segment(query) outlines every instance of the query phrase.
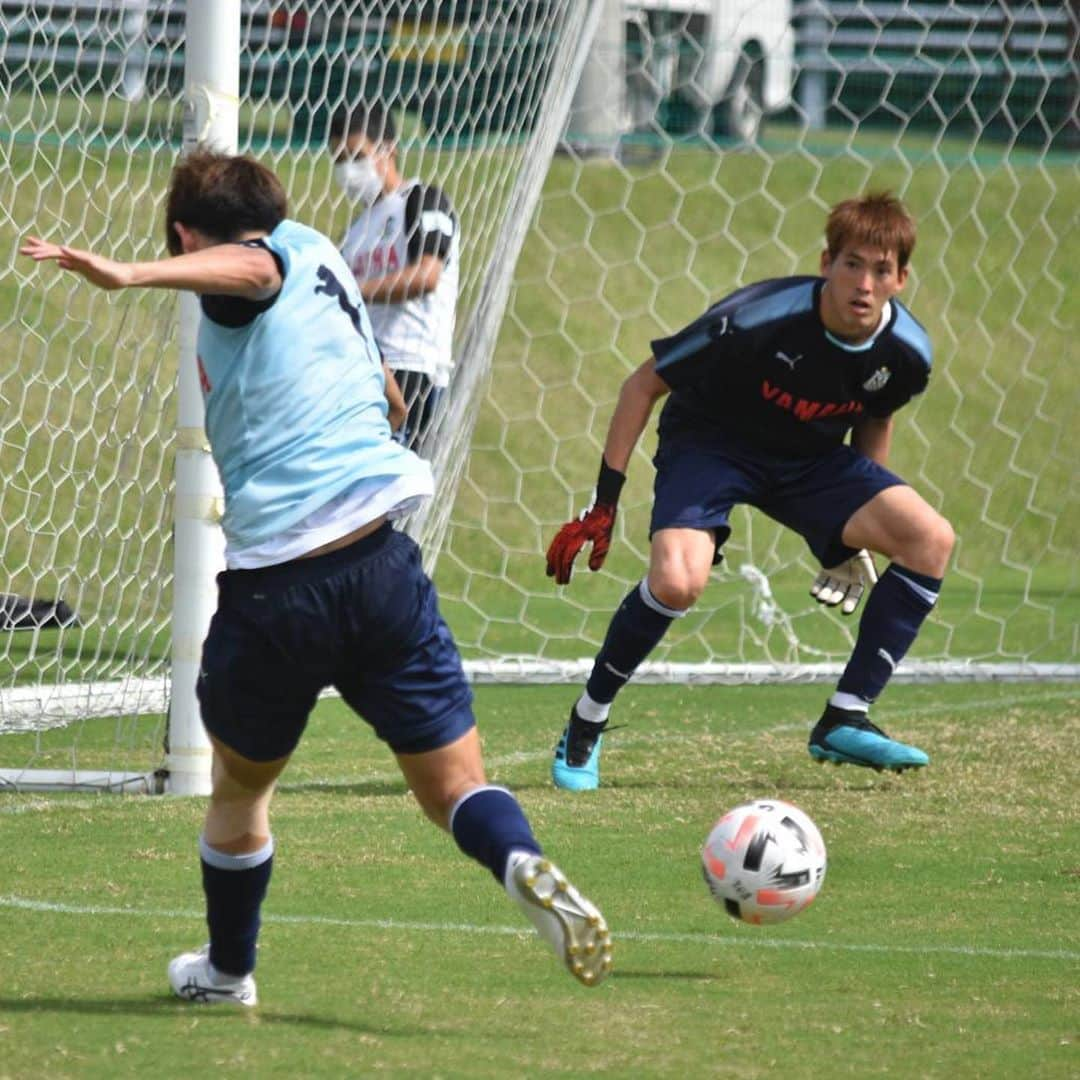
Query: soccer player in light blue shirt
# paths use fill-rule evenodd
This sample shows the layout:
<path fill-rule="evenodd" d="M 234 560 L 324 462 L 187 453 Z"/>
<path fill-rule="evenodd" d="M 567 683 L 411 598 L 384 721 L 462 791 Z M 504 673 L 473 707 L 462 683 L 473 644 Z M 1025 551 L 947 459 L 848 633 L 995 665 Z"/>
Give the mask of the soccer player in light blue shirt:
<path fill-rule="evenodd" d="M 204 647 L 197 692 L 213 751 L 213 788 L 199 845 L 210 941 L 206 948 L 182 954 L 168 965 L 172 991 L 189 1002 L 256 1005 L 255 948 L 273 861 L 269 808 L 273 786 L 295 749 L 320 691 L 331 685 L 391 748 L 424 813 L 496 877 L 575 977 L 588 986 L 602 981 L 611 966 L 610 936 L 601 914 L 542 853 L 519 803 L 506 789 L 487 784 L 467 685 L 457 650 L 413 541 L 389 523 L 433 491 L 430 468 L 391 438 L 381 362 L 358 288 L 332 242 L 287 216 L 285 193 L 274 174 L 250 158 L 198 150 L 176 165 L 170 184 L 165 220 L 170 259 L 127 264 L 31 237 L 20 252 L 38 261 L 50 260 L 104 289 L 151 287 L 195 291 L 202 307 L 197 358 L 209 443 L 225 487 L 226 570 L 218 577 L 219 601 Z"/>

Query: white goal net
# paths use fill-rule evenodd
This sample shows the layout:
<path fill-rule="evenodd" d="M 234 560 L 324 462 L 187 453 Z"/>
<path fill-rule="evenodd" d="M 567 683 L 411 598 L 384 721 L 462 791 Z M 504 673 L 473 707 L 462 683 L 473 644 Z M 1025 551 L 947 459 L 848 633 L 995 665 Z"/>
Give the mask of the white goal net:
<path fill-rule="evenodd" d="M 649 355 L 649 340 L 675 332 L 735 287 L 768 277 L 816 272 L 828 207 L 862 190 L 889 188 L 909 203 L 920 234 L 905 301 L 927 327 L 936 351 L 929 391 L 899 415 L 892 466 L 955 523 L 960 540 L 939 606 L 897 678 L 1075 678 L 1080 671 L 1080 475 L 1073 438 L 1080 395 L 1075 257 L 1080 199 L 1076 9 L 1063 4 L 836 2 L 633 3 L 626 4 L 621 38 L 605 38 L 608 83 L 621 86 L 621 133 L 612 157 L 605 131 L 567 135 L 577 152 L 555 158 L 519 263 L 489 386 L 438 570 L 443 600 L 461 643 L 494 677 L 584 680 L 615 608 L 647 566 L 655 433 L 650 431 L 631 465 L 611 553 L 599 575 L 579 563 L 570 586 L 559 590 L 544 575 L 543 550 L 561 524 L 587 504 L 620 382 Z M 835 679 L 851 649 L 856 621 L 823 613 L 807 592 L 818 569 L 800 539 L 756 512 L 742 510 L 711 586 L 634 679 Z"/>
<path fill-rule="evenodd" d="M 458 360 L 432 449 L 441 494 L 412 528 L 430 541 L 431 562 L 445 531 L 515 262 L 582 65 L 596 15 L 583 0 L 446 4 L 435 19 L 425 5 L 111 0 L 0 4 L 0 141 L 3 227 L 8 264 L 0 322 L 4 350 L 2 438 L 5 480 L 0 498 L 0 536 L 4 554 L 0 612 L 0 783 L 154 787 L 167 736 L 164 714 L 177 695 L 192 696 L 193 686 L 170 686 L 174 566 L 191 555 L 174 547 L 174 458 L 202 451 L 202 433 L 177 417 L 178 303 L 166 293 L 106 295 L 16 256 L 19 239 L 31 232 L 127 260 L 163 254 L 162 204 L 170 171 L 188 130 L 237 105 L 228 92 L 200 87 L 184 96 L 192 18 L 219 19 L 227 8 L 239 21 L 239 106 L 236 145 L 273 167 L 288 188 L 291 215 L 341 240 L 357 210 L 333 182 L 328 124 L 336 109 L 378 99 L 396 121 L 402 172 L 445 190 L 467 239 L 461 248 L 455 344 Z M 176 505 L 176 520 L 193 509 Z"/>
<path fill-rule="evenodd" d="M 580 679 L 613 608 L 646 567 L 651 434 L 633 462 L 607 567 L 558 591 L 544 575 L 543 551 L 557 527 L 587 501 L 618 384 L 648 353 L 650 339 L 676 330 L 738 284 L 815 269 L 827 206 L 865 187 L 890 187 L 908 202 L 921 228 L 907 300 L 936 344 L 930 391 L 901 415 L 893 465 L 956 524 L 961 541 L 940 604 L 906 671 L 931 676 L 1076 677 L 1080 648 L 1080 497 L 1072 438 L 1079 401 L 1075 280 L 1078 174 L 1076 13 L 1063 4 L 829 3 L 545 0 L 241 2 L 238 146 L 277 170 L 289 191 L 291 215 L 341 240 L 356 210 L 333 183 L 327 124 L 336 106 L 377 98 L 394 114 L 403 174 L 443 188 L 461 221 L 461 250 L 453 377 L 430 447 L 441 493 L 411 527 L 425 545 L 451 626 L 477 678 Z M 189 435 L 176 436 L 177 301 L 165 294 L 107 296 L 16 258 L 17 240 L 32 231 L 128 259 L 162 254 L 161 202 L 184 128 L 185 20 L 199 4 L 142 0 L 0 3 L 0 215 L 8 261 L 0 310 L 3 484 L 0 494 L 0 783 L 28 783 L 33 773 L 66 784 L 154 786 L 166 742 L 170 681 L 175 456 Z M 757 514 L 742 512 L 711 590 L 661 646 L 642 678 L 830 678 L 851 647 L 850 623 L 817 610 L 807 591 L 814 569 L 799 541 Z"/>

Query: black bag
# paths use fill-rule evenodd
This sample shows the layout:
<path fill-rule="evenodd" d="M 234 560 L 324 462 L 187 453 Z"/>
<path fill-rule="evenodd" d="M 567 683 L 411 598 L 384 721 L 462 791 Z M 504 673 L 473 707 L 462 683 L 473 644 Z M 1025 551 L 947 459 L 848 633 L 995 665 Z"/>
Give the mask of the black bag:
<path fill-rule="evenodd" d="M 39 599 L 28 599 L 17 595 L 0 593 L 0 631 L 29 630 L 44 628 L 59 628 L 79 624 L 76 614 L 63 600 Z"/>

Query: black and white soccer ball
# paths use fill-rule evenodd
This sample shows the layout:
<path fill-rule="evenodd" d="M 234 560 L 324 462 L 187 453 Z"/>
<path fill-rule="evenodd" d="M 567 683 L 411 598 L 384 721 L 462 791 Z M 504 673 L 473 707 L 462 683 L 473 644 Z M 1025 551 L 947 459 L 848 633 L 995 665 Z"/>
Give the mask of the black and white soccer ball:
<path fill-rule="evenodd" d="M 820 832 L 808 815 L 790 803 L 771 799 L 754 801 L 736 807 L 719 819 L 708 836 L 702 851 L 703 870 L 706 882 L 713 896 L 732 917 L 754 924 L 769 924 L 785 921 L 806 908 L 819 893 L 826 871 L 826 851 Z"/>

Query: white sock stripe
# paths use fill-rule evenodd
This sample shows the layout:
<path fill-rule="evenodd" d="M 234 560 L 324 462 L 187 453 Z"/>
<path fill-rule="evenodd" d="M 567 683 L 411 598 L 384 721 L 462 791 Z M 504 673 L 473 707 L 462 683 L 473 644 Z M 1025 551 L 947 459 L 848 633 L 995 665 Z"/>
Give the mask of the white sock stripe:
<path fill-rule="evenodd" d="M 593 700 L 585 689 L 578 700 L 575 707 L 579 717 L 584 720 L 595 723 L 601 723 L 607 719 L 611 709 L 611 703 L 600 703 Z"/>
<path fill-rule="evenodd" d="M 254 852 L 236 855 L 223 852 L 213 847 L 206 841 L 205 836 L 199 835 L 199 850 L 201 859 L 213 868 L 229 871 L 242 871 L 252 869 L 266 862 L 272 855 L 274 851 L 274 844 L 273 837 L 269 838 L 263 847 Z"/>
<path fill-rule="evenodd" d="M 682 610 L 673 609 L 664 604 L 653 595 L 647 584 L 647 577 L 639 583 L 639 595 L 645 605 L 659 614 L 672 619 L 680 618 L 688 614 L 688 609 Z"/>
<path fill-rule="evenodd" d="M 894 565 L 890 565 L 889 571 L 901 580 L 906 585 L 929 606 L 935 606 L 939 593 L 931 590 L 909 578 Z"/>
<path fill-rule="evenodd" d="M 829 700 L 831 706 L 849 711 L 855 711 L 863 713 L 868 713 L 869 707 L 869 702 L 858 696 L 850 693 L 837 691 L 833 694 Z"/>
<path fill-rule="evenodd" d="M 452 834 L 453 830 L 454 819 L 460 808 L 467 800 L 480 793 L 486 791 L 498 791 L 508 795 L 511 799 L 515 798 L 507 788 L 496 785 L 485 784 L 472 789 L 467 792 L 458 799 L 451 809 L 448 818 L 448 827 Z"/>

